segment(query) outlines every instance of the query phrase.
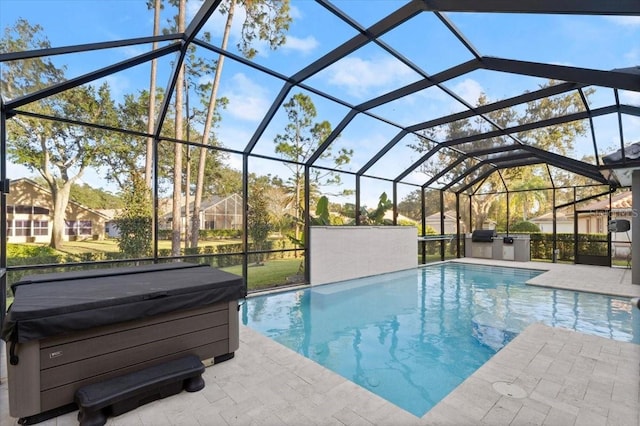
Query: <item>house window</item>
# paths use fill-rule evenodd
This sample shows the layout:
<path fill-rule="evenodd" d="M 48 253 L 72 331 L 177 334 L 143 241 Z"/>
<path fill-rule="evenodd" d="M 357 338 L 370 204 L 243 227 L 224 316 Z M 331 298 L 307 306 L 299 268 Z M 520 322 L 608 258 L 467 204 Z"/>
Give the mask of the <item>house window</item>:
<path fill-rule="evenodd" d="M 19 214 L 32 214 L 33 210 L 32 206 L 22 205 L 16 205 L 14 208 L 14 213 Z"/>
<path fill-rule="evenodd" d="M 79 235 L 91 235 L 92 233 L 92 222 L 90 221 L 79 221 Z"/>
<path fill-rule="evenodd" d="M 31 221 L 29 220 L 15 220 L 14 223 L 14 235 L 17 236 L 31 236 Z"/>
<path fill-rule="evenodd" d="M 48 208 L 26 205 L 18 205 L 14 206 L 9 204 L 7 207 L 7 214 L 38 214 L 49 215 L 50 211 Z"/>
<path fill-rule="evenodd" d="M 74 221 L 69 221 L 65 220 L 65 235 L 77 235 L 76 224 L 76 222 Z"/>
<path fill-rule="evenodd" d="M 33 223 L 33 232 L 35 236 L 44 236 L 48 235 L 48 221 L 46 220 L 34 220 Z"/>
<path fill-rule="evenodd" d="M 604 233 L 603 219 L 602 217 L 598 217 L 597 220 L 597 233 Z"/>
<path fill-rule="evenodd" d="M 92 235 L 92 221 L 88 221 L 65 221 L 65 235 L 68 235 L 72 236 L 77 235 Z"/>

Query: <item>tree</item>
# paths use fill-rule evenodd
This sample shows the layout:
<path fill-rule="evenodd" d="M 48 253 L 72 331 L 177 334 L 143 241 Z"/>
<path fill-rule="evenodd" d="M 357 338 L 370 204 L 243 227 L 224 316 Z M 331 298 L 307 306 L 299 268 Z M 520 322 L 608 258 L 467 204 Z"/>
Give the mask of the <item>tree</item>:
<path fill-rule="evenodd" d="M 174 152 L 173 186 L 172 207 L 172 237 L 171 252 L 172 256 L 180 256 L 181 227 L 182 217 L 181 211 L 182 201 L 182 177 L 183 147 L 181 143 L 175 143 Z M 179 140 L 183 140 L 183 114 L 184 74 L 184 63 L 180 67 L 175 88 L 175 139 Z M 186 0 L 179 0 L 178 27 L 178 32 L 183 33 L 186 26 L 185 22 L 186 16 Z"/>
<path fill-rule="evenodd" d="M 387 196 L 386 192 L 383 192 L 380 196 L 377 208 L 370 211 L 363 207 L 360 214 L 360 223 L 363 225 L 376 225 L 391 224 L 384 219 L 385 213 L 393 207 L 393 203 Z"/>
<path fill-rule="evenodd" d="M 292 204 L 295 210 L 296 225 L 294 238 L 299 241 L 300 231 L 300 220 L 302 216 L 303 204 L 304 162 L 309 159 L 322 142 L 328 137 L 332 130 L 329 121 L 314 122 L 317 115 L 317 111 L 310 97 L 301 93 L 292 96 L 283 106 L 286 112 L 289 122 L 286 126 L 284 134 L 278 134 L 273 141 L 276 145 L 275 150 L 281 157 L 290 161 L 284 164 L 293 174 L 287 181 L 289 191 L 292 197 Z M 310 186 L 312 190 L 320 184 L 338 184 L 340 180 L 339 175 L 333 172 L 314 170 L 310 176 Z M 348 163 L 353 155 L 353 150 L 342 149 L 334 155 L 330 147 L 322 154 L 321 158 L 328 158 L 337 166 Z"/>
<path fill-rule="evenodd" d="M 548 199 L 547 198 L 547 191 L 539 189 L 545 187 L 545 183 L 541 176 L 532 175 L 525 180 L 519 180 L 510 185 L 513 192 L 509 195 L 511 219 L 521 218 L 522 221 L 528 221 L 532 216 L 541 211 L 547 210 Z"/>
<path fill-rule="evenodd" d="M 100 157 L 101 171 L 106 179 L 117 184 L 121 191 L 127 191 L 132 179 L 132 174 L 144 167 L 146 162 L 145 145 L 141 143 L 141 139 L 122 132 L 111 132 L 108 137 L 109 150 L 105 150 Z M 123 102 L 117 105 L 115 121 L 118 128 L 125 129 L 142 130 L 146 126 L 148 103 L 152 101 L 147 91 L 141 91 L 137 95 L 131 94 L 124 95 Z M 166 168 L 170 158 L 166 150 L 166 144 L 158 146 L 159 152 L 159 168 Z M 164 95 L 161 89 L 155 98 L 155 102 L 161 101 Z"/>
<path fill-rule="evenodd" d="M 248 211 L 248 232 L 256 251 L 260 251 L 265 249 L 265 243 L 272 228 L 268 210 L 268 202 L 266 196 L 266 192 L 267 186 L 264 179 L 254 181 L 251 190 L 251 202 Z M 262 264 L 264 256 L 263 253 L 258 253 L 256 257 L 256 262 L 258 265 Z"/>
<path fill-rule="evenodd" d="M 229 0 L 228 3 L 222 3 L 220 7 L 221 13 L 226 14 L 227 18 L 221 44 L 222 49 L 226 51 L 237 4 L 243 6 L 246 12 L 241 34 L 241 40 L 238 46 L 244 56 L 251 59 L 259 52 L 253 47 L 253 41 L 257 39 L 267 41 L 272 50 L 285 43 L 285 34 L 289 27 L 291 20 L 289 12 L 289 0 Z M 194 202 L 194 208 L 191 223 L 192 232 L 191 237 L 191 247 L 197 247 L 198 243 L 199 215 L 205 179 L 206 158 L 209 151 L 207 147 L 211 141 L 211 135 L 218 101 L 217 96 L 225 58 L 221 53 L 217 61 L 207 109 L 198 164 Z"/>
<path fill-rule="evenodd" d="M 76 202 L 92 209 L 113 209 L 122 208 L 124 204 L 121 198 L 102 189 L 93 188 L 84 182 L 82 185 L 73 185 L 71 191 L 71 199 Z"/>
<path fill-rule="evenodd" d="M 420 220 L 421 216 L 422 203 L 421 202 L 421 192 L 423 192 L 419 189 L 413 191 L 405 196 L 398 204 L 398 210 L 399 214 L 406 216 L 415 220 Z"/>
<path fill-rule="evenodd" d="M 151 255 L 152 243 L 152 226 L 153 222 L 152 201 L 152 194 L 144 179 L 137 173 L 133 175 L 127 192 L 123 194 L 123 201 L 125 206 L 122 212 L 117 216 L 115 221 L 119 231 L 118 245 L 120 252 L 130 258 L 145 257 Z"/>
<path fill-rule="evenodd" d="M 52 192 L 53 220 L 50 245 L 57 249 L 61 248 L 65 229 L 65 214 L 72 186 L 79 182 L 88 167 L 95 165 L 97 159 L 106 148 L 106 135 L 102 130 L 65 123 L 17 115 L 7 122 L 8 139 L 7 154 L 10 159 L 40 174 Z M 115 109 L 110 93 L 109 87 L 106 83 L 97 89 L 92 86 L 74 87 L 58 94 L 38 101 L 29 106 L 31 111 L 50 116 L 58 116 L 82 122 L 113 123 Z M 48 58 L 34 58 L 29 60 L 5 62 L 3 66 L 0 90 L 8 98 L 14 98 L 43 89 L 53 84 L 64 81 L 64 69 L 57 68 Z M 15 26 L 7 28 L 0 42 L 0 51 L 22 51 L 49 48 L 51 43 L 41 34 L 41 26 L 32 26 L 25 20 L 18 20 Z"/>

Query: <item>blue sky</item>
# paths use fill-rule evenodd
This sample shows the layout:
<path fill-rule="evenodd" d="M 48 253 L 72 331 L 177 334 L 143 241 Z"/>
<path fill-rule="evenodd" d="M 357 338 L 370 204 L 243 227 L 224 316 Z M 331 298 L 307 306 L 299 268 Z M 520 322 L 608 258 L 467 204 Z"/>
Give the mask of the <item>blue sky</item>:
<path fill-rule="evenodd" d="M 553 16 L 500 14 L 448 13 L 448 17 L 482 55 L 608 70 L 640 65 L 640 17 Z M 21 17 L 34 24 L 41 24 L 53 47 L 152 35 L 153 16 L 142 0 L 0 0 L 0 25 L 3 29 Z M 355 105 L 420 79 L 418 74 L 394 59 L 378 46 L 370 44 L 308 79 L 306 83 Z M 293 21 L 285 45 L 275 52 L 259 44 L 259 54 L 253 61 L 285 75 L 293 74 L 355 35 L 355 31 L 318 4 L 309 0 L 292 0 Z M 222 124 L 217 130 L 218 138 L 229 148 L 242 150 L 283 85 L 281 81 L 228 59 L 225 64 L 220 95 L 229 98 L 229 106 L 222 114 Z M 474 57 L 432 13 L 423 13 L 380 38 L 428 73 L 435 74 Z M 482 92 L 493 102 L 536 89 L 544 79 L 478 70 L 446 82 L 445 86 L 472 104 Z M 387 117 L 400 125 L 410 125 L 466 109 L 463 105 L 447 96 L 437 86 L 371 110 L 376 114 Z M 335 147 L 352 147 L 356 153 L 346 170 L 357 170 L 381 147 L 397 134 L 399 129 L 369 117 L 360 116 L 343 132 Z M 73 77 L 147 51 L 151 46 L 138 46 L 54 58 L 55 64 L 67 64 L 67 76 Z M 366 28 L 405 3 L 398 0 L 340 0 L 333 3 Z M 148 88 L 148 64 L 107 78 L 116 97 Z M 392 179 L 418 156 L 405 145 L 412 141 L 408 138 L 393 149 L 388 160 L 375 165 L 370 172 Z M 602 150 L 613 150 L 620 145 L 616 117 L 602 117 L 597 120 L 595 129 Z M 274 155 L 273 137 L 284 130 L 287 118 L 279 111 L 253 151 L 259 154 Z M 308 92 L 316 106 L 319 119 L 329 120 L 334 127 L 342 120 L 348 109 Z M 286 169 L 265 160 L 252 160 L 250 166 L 256 171 L 287 176 Z M 225 18 L 216 13 L 204 29 L 213 35 L 213 44 L 219 44 Z M 626 143 L 640 140 L 640 119 L 627 117 L 625 126 Z M 591 100 L 593 108 L 613 103 L 612 89 L 598 88 Z M 381 187 L 389 193 L 392 185 L 383 183 L 364 188 L 363 198 L 373 205 Z M 241 10 L 235 20 L 229 50 L 235 53 L 243 14 Z M 160 59 L 158 82 L 166 85 L 171 58 Z M 640 107 L 640 93 L 620 92 L 621 102 Z M 590 138 L 576 143 L 578 158 L 592 148 Z M 426 179 L 418 174 L 408 177 L 409 182 L 420 183 Z M 229 160 L 237 168 L 241 163 L 241 157 L 232 155 Z M 191 16 L 201 2 L 189 0 Z M 175 12 L 166 10 L 165 17 Z"/>

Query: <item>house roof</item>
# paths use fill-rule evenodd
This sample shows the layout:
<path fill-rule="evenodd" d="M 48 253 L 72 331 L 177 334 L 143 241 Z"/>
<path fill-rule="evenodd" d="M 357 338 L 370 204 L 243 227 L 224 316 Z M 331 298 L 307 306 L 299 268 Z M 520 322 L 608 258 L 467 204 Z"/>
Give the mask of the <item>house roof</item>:
<path fill-rule="evenodd" d="M 571 223 L 573 220 L 573 212 L 569 215 L 567 209 L 559 209 L 556 213 L 556 221 L 562 222 L 566 221 Z M 553 213 L 549 212 L 542 215 L 529 219 L 529 222 L 536 223 L 553 222 Z"/>
<path fill-rule="evenodd" d="M 444 216 L 446 221 L 455 221 L 456 219 L 456 215 L 455 211 L 448 211 L 444 212 Z M 427 216 L 425 220 L 428 222 L 436 221 L 440 221 L 440 212 L 437 212 Z"/>
<path fill-rule="evenodd" d="M 624 191 L 617 193 L 611 197 L 611 210 L 627 210 L 632 208 L 632 191 Z M 579 206 L 579 210 L 584 211 L 595 210 L 609 210 L 609 199 L 607 196 L 606 198 L 599 200 L 583 206 Z"/>
<path fill-rule="evenodd" d="M 417 221 L 406 216 L 399 214 L 397 216 L 397 221 L 402 221 L 414 223 L 417 223 Z M 393 210 L 387 210 L 384 215 L 384 219 L 392 221 L 393 219 Z"/>
<path fill-rule="evenodd" d="M 25 183 L 32 186 L 42 192 L 44 192 L 51 196 L 52 196 L 52 192 L 47 188 L 39 184 L 33 180 L 28 178 L 19 178 L 10 182 L 10 186 L 13 186 L 19 183 Z M 91 212 L 97 215 L 103 217 L 106 221 L 112 218 L 99 209 L 94 209 L 81 204 L 70 199 L 68 203 L 77 207 Z"/>
<path fill-rule="evenodd" d="M 223 197 L 214 195 L 209 198 L 201 203 L 200 212 L 203 212 L 225 201 L 230 199 L 234 199 L 238 203 L 242 204 L 242 197 L 237 194 L 233 194 Z M 162 216 L 164 218 L 170 218 L 173 214 L 170 208 L 167 213 Z M 193 201 L 189 203 L 189 211 L 192 212 L 195 204 L 195 202 Z M 183 205 L 181 208 L 181 215 L 185 216 L 185 208 Z"/>
<path fill-rule="evenodd" d="M 612 210 L 630 210 L 632 207 L 632 195 L 631 191 L 623 191 L 611 196 L 611 206 Z M 576 210 L 583 211 L 593 211 L 594 213 L 598 211 L 609 211 L 609 198 L 607 197 L 604 199 L 595 201 L 586 205 L 581 206 Z M 556 211 L 556 221 L 573 221 L 573 208 L 563 208 Z M 531 219 L 529 221 L 533 223 L 552 222 L 553 220 L 553 212 L 549 212 Z"/>

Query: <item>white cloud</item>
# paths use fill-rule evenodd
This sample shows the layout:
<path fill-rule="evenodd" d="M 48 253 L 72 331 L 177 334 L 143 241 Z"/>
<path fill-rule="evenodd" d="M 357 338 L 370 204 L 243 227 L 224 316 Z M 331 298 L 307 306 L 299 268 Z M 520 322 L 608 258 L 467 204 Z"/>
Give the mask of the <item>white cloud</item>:
<path fill-rule="evenodd" d="M 316 48 L 318 47 L 319 43 L 316 38 L 312 36 L 308 36 L 304 38 L 299 38 L 294 36 L 288 35 L 286 39 L 286 43 L 282 47 L 282 49 L 287 50 L 299 51 L 304 54 L 308 54 Z"/>
<path fill-rule="evenodd" d="M 620 95 L 622 103 L 626 103 L 627 104 L 640 106 L 640 92 L 626 91 L 627 90 L 623 91 L 620 91 Z"/>
<path fill-rule="evenodd" d="M 468 103 L 472 105 L 476 105 L 479 97 L 484 91 L 481 85 L 476 81 L 472 79 L 466 79 L 454 85 L 453 90 L 454 92 Z"/>
<path fill-rule="evenodd" d="M 299 8 L 292 4 L 290 4 L 290 15 L 293 20 L 298 20 L 304 17 L 303 16 L 303 15 Z"/>
<path fill-rule="evenodd" d="M 608 16 L 604 18 L 617 25 L 628 27 L 640 27 L 640 17 L 636 16 Z"/>
<path fill-rule="evenodd" d="M 226 86 L 232 89 L 221 95 L 229 99 L 229 103 L 227 107 L 227 111 L 236 118 L 243 120 L 256 122 L 261 120 L 270 106 L 270 102 L 267 98 L 267 92 L 264 88 L 257 84 L 242 73 L 237 73 L 232 78 L 231 83 Z"/>
<path fill-rule="evenodd" d="M 335 64 L 327 69 L 327 73 L 332 73 L 329 79 L 329 83 L 333 85 L 343 87 L 350 95 L 358 97 L 364 97 L 372 88 L 381 88 L 402 82 L 406 82 L 413 73 L 408 67 L 393 58 L 379 58 L 370 60 L 354 57 L 348 57 L 339 61 Z"/>

